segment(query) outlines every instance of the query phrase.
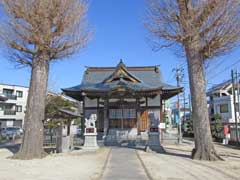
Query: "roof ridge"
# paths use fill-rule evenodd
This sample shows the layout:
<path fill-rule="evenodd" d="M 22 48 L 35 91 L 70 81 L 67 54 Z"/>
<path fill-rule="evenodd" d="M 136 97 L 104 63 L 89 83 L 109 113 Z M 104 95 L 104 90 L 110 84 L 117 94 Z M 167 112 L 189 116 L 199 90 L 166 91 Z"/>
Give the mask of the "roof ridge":
<path fill-rule="evenodd" d="M 125 66 L 128 68 L 153 68 L 161 66 L 159 65 L 154 65 L 150 66 Z M 101 66 L 85 66 L 89 69 L 89 68 L 92 69 L 92 68 L 96 69 L 94 68 L 99 69 L 97 68 L 101 69 L 104 68 L 102 69 L 107 68 L 115 68 L 118 66 L 103 66 L 105 67 Z"/>
<path fill-rule="evenodd" d="M 126 66 L 126 69 L 129 71 L 153 71 L 158 72 L 160 71 L 159 66 Z M 86 71 L 89 71 L 87 72 L 92 71 L 115 71 L 116 69 L 116 67 L 87 67 Z"/>
<path fill-rule="evenodd" d="M 14 84 L 8 83 L 10 84 L 6 83 L 0 83 L 0 85 L 7 86 L 20 87 L 24 88 L 28 88 L 29 90 L 29 87 L 27 86 Z"/>

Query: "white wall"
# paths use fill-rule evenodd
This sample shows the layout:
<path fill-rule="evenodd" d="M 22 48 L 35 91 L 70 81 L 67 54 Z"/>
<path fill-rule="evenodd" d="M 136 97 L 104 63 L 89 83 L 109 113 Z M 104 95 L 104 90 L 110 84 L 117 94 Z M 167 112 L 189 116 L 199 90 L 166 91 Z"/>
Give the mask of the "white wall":
<path fill-rule="evenodd" d="M 3 89 L 9 89 L 13 90 L 13 95 L 17 95 L 16 94 L 17 91 L 21 91 L 23 92 L 23 96 L 21 97 L 17 97 L 17 99 L 15 100 L 10 99 L 4 102 L 0 102 L 3 103 L 1 104 L 8 103 L 14 104 L 15 108 L 17 106 L 22 106 L 22 112 L 16 112 L 16 115 L 4 115 L 4 112 L 2 111 L 0 111 L 0 122 L 2 118 L 3 119 L 7 119 L 22 120 L 23 122 L 25 115 L 26 108 L 28 93 L 28 88 L 26 87 L 21 86 L 11 85 L 0 84 L 0 94 L 3 94 Z M 12 120 L 4 124 L 7 124 L 7 126 L 13 126 L 13 124 Z"/>
<path fill-rule="evenodd" d="M 214 97 L 213 100 L 214 113 L 217 114 L 221 114 L 223 122 L 235 122 L 234 108 L 233 97 L 232 95 L 230 96 L 224 96 L 218 97 Z M 223 104 L 227 104 L 228 106 L 228 112 L 225 113 L 221 112 L 220 111 L 220 105 L 222 105 Z M 237 111 L 237 117 L 239 117 L 239 113 Z M 236 98 L 236 102 L 238 102 L 237 100 Z"/>

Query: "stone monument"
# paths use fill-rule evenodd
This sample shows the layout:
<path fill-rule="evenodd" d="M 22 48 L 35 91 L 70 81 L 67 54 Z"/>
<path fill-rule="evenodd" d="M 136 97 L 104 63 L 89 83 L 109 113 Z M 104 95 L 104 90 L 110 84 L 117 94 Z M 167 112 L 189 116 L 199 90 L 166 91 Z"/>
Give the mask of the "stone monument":
<path fill-rule="evenodd" d="M 152 112 L 149 113 L 150 127 L 148 135 L 149 136 L 148 141 L 148 148 L 147 150 L 155 151 L 156 152 L 164 152 L 164 150 L 162 146 L 161 145 L 160 140 L 159 123 L 159 119 L 157 119 L 155 118 L 155 114 Z"/>
<path fill-rule="evenodd" d="M 97 143 L 97 132 L 95 123 L 97 119 L 97 115 L 95 114 L 91 114 L 90 118 L 89 119 L 85 118 L 85 130 L 84 134 L 85 138 L 83 149 L 87 149 L 91 150 L 98 149 L 99 147 Z"/>

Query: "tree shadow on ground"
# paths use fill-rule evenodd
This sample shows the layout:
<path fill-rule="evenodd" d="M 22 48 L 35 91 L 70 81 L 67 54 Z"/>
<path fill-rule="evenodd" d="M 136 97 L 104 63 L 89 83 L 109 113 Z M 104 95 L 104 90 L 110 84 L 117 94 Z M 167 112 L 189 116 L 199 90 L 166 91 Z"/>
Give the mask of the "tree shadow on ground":
<path fill-rule="evenodd" d="M 13 153 L 14 154 L 18 152 L 20 148 L 21 144 L 16 144 L 12 145 L 8 145 L 0 147 L 0 149 L 6 149 Z"/>
<path fill-rule="evenodd" d="M 187 150 L 178 149 L 172 148 L 165 148 L 167 147 L 164 148 L 166 152 L 163 154 L 167 155 L 186 158 L 188 159 L 191 159 L 191 151 Z M 176 152 L 171 152 L 173 151 L 178 151 Z"/>
<path fill-rule="evenodd" d="M 189 159 L 191 159 L 191 155 L 187 154 L 178 153 L 174 152 L 169 152 L 167 151 L 164 153 L 163 154 L 172 156 L 181 157 Z"/>
<path fill-rule="evenodd" d="M 145 151 L 145 152 L 149 150 L 146 149 L 148 149 L 152 152 L 159 154 L 163 154 L 171 156 L 181 157 L 189 159 L 191 159 L 191 151 L 184 150 L 172 148 L 163 148 L 163 150 L 157 150 L 149 148 L 146 144 L 144 145 L 139 146 L 134 142 L 125 142 L 123 143 L 117 143 L 109 145 L 106 145 L 106 146 L 118 148 L 126 148 L 138 150 Z M 173 152 L 176 151 L 178 152 Z"/>
<path fill-rule="evenodd" d="M 21 144 L 21 143 L 17 144 L 14 144 L 3 146 L 0 147 L 0 149 L 7 149 L 8 150 L 14 154 L 15 154 L 20 150 Z M 53 151 L 57 148 L 44 148 L 44 151 L 49 154 L 52 152 L 55 152 Z"/>
<path fill-rule="evenodd" d="M 240 146 L 238 145 L 233 144 L 235 145 L 225 145 L 218 142 L 216 144 L 222 147 L 230 149 L 239 150 L 240 150 Z"/>

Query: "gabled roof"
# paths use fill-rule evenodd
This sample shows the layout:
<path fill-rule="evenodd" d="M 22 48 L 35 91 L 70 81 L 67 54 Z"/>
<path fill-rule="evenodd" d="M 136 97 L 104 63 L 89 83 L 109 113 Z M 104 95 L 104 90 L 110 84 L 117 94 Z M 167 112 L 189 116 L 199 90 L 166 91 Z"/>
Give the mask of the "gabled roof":
<path fill-rule="evenodd" d="M 172 86 L 162 82 L 162 77 L 161 72 L 158 66 L 152 66 L 132 67 L 128 67 L 121 61 L 116 67 L 88 67 L 84 74 L 82 82 L 80 85 L 69 88 L 63 89 L 64 92 L 69 95 L 73 93 L 82 92 L 102 93 L 106 93 L 114 91 L 125 91 L 138 93 L 139 92 L 149 92 L 156 91 L 154 92 L 167 91 L 173 91 L 174 95 L 182 90 L 182 88 Z"/>
<path fill-rule="evenodd" d="M 136 77 L 129 72 L 127 71 L 127 67 L 125 65 L 122 61 L 122 59 L 119 64 L 117 66 L 115 71 L 108 77 L 102 82 L 105 83 L 110 83 L 117 80 L 121 79 L 125 79 L 123 80 L 128 81 L 134 83 L 141 83 L 141 81 Z"/>
<path fill-rule="evenodd" d="M 232 84 L 232 81 L 230 80 L 226 80 L 228 81 L 225 81 L 212 87 L 209 89 L 208 88 L 207 94 L 209 95 L 223 89 L 227 87 Z"/>
<path fill-rule="evenodd" d="M 232 80 L 230 79 L 231 80 L 227 80 L 221 83 L 214 86 L 207 90 L 207 96 L 210 96 L 216 93 L 220 93 L 220 91 L 230 91 L 228 90 L 232 89 Z M 238 88 L 239 83 L 240 85 L 240 80 L 239 82 L 235 82 L 235 88 Z"/>

